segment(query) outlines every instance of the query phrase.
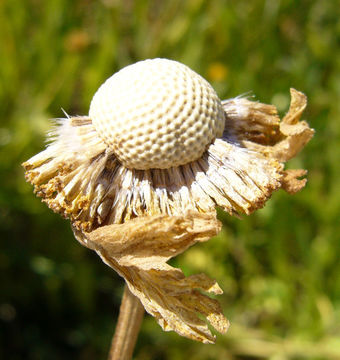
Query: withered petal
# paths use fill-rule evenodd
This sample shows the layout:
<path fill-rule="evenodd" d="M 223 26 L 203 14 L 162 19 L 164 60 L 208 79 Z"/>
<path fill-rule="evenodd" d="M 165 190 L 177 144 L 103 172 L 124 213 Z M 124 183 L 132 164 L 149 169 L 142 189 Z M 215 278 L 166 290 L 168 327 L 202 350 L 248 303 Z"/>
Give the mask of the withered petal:
<path fill-rule="evenodd" d="M 307 179 L 302 177 L 306 175 L 307 171 L 303 169 L 290 169 L 292 170 L 288 170 L 284 171 L 284 175 L 281 181 L 282 183 L 282 188 L 287 192 L 291 194 L 294 194 L 299 191 L 306 185 Z"/>
<path fill-rule="evenodd" d="M 185 277 L 181 270 L 172 267 L 166 263 L 170 258 L 179 254 L 197 242 L 206 241 L 219 232 L 221 226 L 217 219 L 215 213 L 203 214 L 191 211 L 181 216 L 158 215 L 145 218 L 141 217 L 119 224 L 104 226 L 88 233 L 80 232 L 75 228 L 75 236 L 81 243 L 97 252 L 106 263 L 123 276 L 133 294 L 139 298 L 148 313 L 155 317 L 164 330 L 173 330 L 183 336 L 206 343 L 213 343 L 215 338 L 211 333 L 206 323 L 197 316 L 202 314 L 212 326 L 221 333 L 227 331 L 229 323 L 223 314 L 219 303 L 197 290 L 215 294 L 221 294 L 222 290 L 215 281 L 202 274 Z"/>
<path fill-rule="evenodd" d="M 177 255 L 195 243 L 206 241 L 215 235 L 220 229 L 220 224 L 216 219 L 215 213 L 209 214 L 197 214 L 193 212 L 188 212 L 185 218 L 178 216 L 170 217 L 166 215 L 160 215 L 148 217 L 139 217 L 131 220 L 128 223 L 103 226 L 85 235 L 88 242 L 88 247 L 93 241 L 96 250 L 101 246 L 107 250 L 121 265 L 128 266 L 139 266 L 145 269 L 154 268 L 154 264 L 164 262 Z"/>

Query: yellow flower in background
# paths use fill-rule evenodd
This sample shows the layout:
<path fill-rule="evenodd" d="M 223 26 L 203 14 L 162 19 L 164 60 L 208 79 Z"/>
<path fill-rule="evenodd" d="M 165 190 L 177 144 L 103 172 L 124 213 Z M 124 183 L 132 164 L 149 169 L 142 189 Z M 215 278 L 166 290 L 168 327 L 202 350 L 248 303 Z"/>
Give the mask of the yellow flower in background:
<path fill-rule="evenodd" d="M 208 68 L 208 79 L 212 81 L 218 81 L 220 82 L 226 80 L 226 79 L 228 75 L 228 69 L 225 64 L 218 62 L 213 62 L 215 63 L 211 63 Z"/>
<path fill-rule="evenodd" d="M 197 242 L 205 241 L 218 233 L 220 225 L 216 218 L 215 207 L 219 206 L 230 214 L 249 214 L 262 207 L 274 191 L 281 188 L 291 193 L 299 191 L 306 184 L 305 170 L 284 170 L 284 163 L 296 155 L 313 136 L 313 130 L 300 118 L 306 106 L 306 96 L 291 88 L 291 104 L 287 115 L 280 121 L 275 107 L 251 101 L 243 97 L 221 101 L 208 82 L 184 65 L 164 58 L 142 61 L 124 68 L 106 81 L 95 94 L 90 107 L 89 116 L 69 117 L 60 120 L 50 135 L 50 143 L 45 150 L 25 162 L 26 179 L 34 185 L 35 191 L 51 209 L 70 219 L 75 236 L 83 245 L 96 251 L 104 261 L 123 277 L 132 293 L 139 298 L 148 313 L 155 317 L 164 330 L 173 330 L 186 337 L 207 343 L 214 342 L 215 338 L 198 314 L 203 315 L 219 332 L 226 332 L 228 324 L 217 301 L 203 294 L 199 290 L 216 294 L 223 293 L 217 283 L 203 274 L 185 277 L 181 270 L 168 266 L 167 261 Z M 209 78 L 218 80 L 228 75 L 225 67 L 216 64 L 209 71 Z"/>

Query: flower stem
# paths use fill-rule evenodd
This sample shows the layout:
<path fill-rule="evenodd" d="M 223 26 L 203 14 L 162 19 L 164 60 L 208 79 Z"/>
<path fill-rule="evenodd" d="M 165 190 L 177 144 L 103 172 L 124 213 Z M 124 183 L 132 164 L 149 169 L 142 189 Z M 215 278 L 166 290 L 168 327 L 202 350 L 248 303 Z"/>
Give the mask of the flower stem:
<path fill-rule="evenodd" d="M 134 296 L 125 284 L 125 287 L 120 309 L 118 320 L 113 339 L 112 340 L 108 360 L 129 360 L 131 359 L 141 325 L 144 313 L 144 309 L 138 298 Z"/>

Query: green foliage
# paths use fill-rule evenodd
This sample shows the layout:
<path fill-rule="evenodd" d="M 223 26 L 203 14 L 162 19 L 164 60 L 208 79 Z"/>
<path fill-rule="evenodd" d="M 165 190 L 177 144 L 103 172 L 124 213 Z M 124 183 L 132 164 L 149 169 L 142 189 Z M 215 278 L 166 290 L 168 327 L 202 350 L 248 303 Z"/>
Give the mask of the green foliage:
<path fill-rule="evenodd" d="M 309 183 L 302 192 L 292 197 L 279 191 L 263 209 L 242 220 L 219 214 L 225 226 L 222 234 L 207 243 L 194 247 L 173 262 L 188 273 L 205 272 L 218 280 L 225 293 L 220 299 L 232 325 L 226 336 L 218 335 L 217 345 L 209 346 L 195 343 L 171 333 L 163 333 L 152 318 L 145 319 L 135 354 L 135 359 L 303 359 L 340 359 L 340 235 L 340 169 L 339 165 L 340 151 L 340 28 L 338 3 L 330 0 L 271 1 L 137 0 L 68 1 L 64 0 L 5 0 L 0 3 L 0 179 L 0 216 L 1 242 L 0 263 L 0 357 L 6 359 L 105 359 L 118 311 L 123 281 L 93 253 L 83 248 L 74 240 L 68 223 L 50 211 L 33 196 L 31 186 L 25 183 L 20 163 L 43 148 L 44 135 L 50 126 L 50 118 L 63 117 L 62 108 L 69 114 L 87 114 L 92 95 L 103 80 L 123 66 L 145 58 L 168 57 L 185 63 L 211 81 L 222 99 L 251 91 L 263 102 L 274 102 L 283 114 L 289 104 L 289 88 L 294 87 L 306 93 L 309 99 L 309 106 L 304 116 L 316 130 L 315 138 L 291 165 L 309 169 Z"/>

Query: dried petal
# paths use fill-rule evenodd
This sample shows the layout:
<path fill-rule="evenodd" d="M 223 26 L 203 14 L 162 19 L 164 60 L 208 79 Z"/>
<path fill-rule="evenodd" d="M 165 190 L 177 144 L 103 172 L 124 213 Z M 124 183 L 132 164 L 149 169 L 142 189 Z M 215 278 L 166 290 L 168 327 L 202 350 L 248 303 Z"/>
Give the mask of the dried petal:
<path fill-rule="evenodd" d="M 291 194 L 293 194 L 301 190 L 305 185 L 307 181 L 307 179 L 299 179 L 302 177 L 306 175 L 308 171 L 301 169 L 296 169 L 292 170 L 288 170 L 284 171 L 284 175 L 282 179 L 282 188 L 286 191 Z"/>
<path fill-rule="evenodd" d="M 283 170 L 283 163 L 296 156 L 309 141 L 313 136 L 314 132 L 305 121 L 299 121 L 307 103 L 307 99 L 304 94 L 294 89 L 290 89 L 291 97 L 291 104 L 288 112 L 280 123 L 275 108 L 264 104 L 252 102 L 241 98 L 228 100 L 224 102 L 224 106 L 227 116 L 227 122 L 233 129 L 230 134 L 230 138 L 240 143 L 246 148 L 256 153 L 259 158 L 261 154 L 266 158 L 272 160 L 272 164 L 267 168 L 278 169 L 276 177 L 281 182 L 277 188 L 281 187 L 291 193 L 301 190 L 307 182 L 304 180 L 296 181 L 294 186 L 287 185 L 289 181 L 292 185 L 291 176 L 287 178 L 287 172 Z M 262 168 L 258 173 L 265 173 L 268 171 Z M 237 120 L 240 124 L 233 127 L 233 125 Z M 305 175 L 300 171 L 298 177 Z M 270 189 L 268 196 L 272 191 Z"/>
<path fill-rule="evenodd" d="M 217 301 L 198 291 L 202 290 L 208 293 L 221 295 L 222 291 L 216 282 L 203 274 L 185 277 L 181 270 L 172 267 L 166 263 L 170 258 L 179 254 L 195 243 L 205 241 L 217 234 L 221 226 L 216 218 L 216 214 L 202 214 L 195 212 L 190 212 L 181 216 L 158 215 L 144 218 L 139 217 L 122 224 L 116 224 L 101 227 L 89 233 L 82 233 L 75 229 L 75 236 L 86 246 L 96 251 L 106 263 L 123 276 L 133 294 L 138 297 L 148 312 L 155 317 L 164 330 L 173 330 L 183 336 L 206 343 L 211 343 L 215 340 L 205 322 L 200 319 L 197 314 L 202 314 L 219 333 L 227 331 L 229 323 L 222 313 L 222 309 Z"/>

